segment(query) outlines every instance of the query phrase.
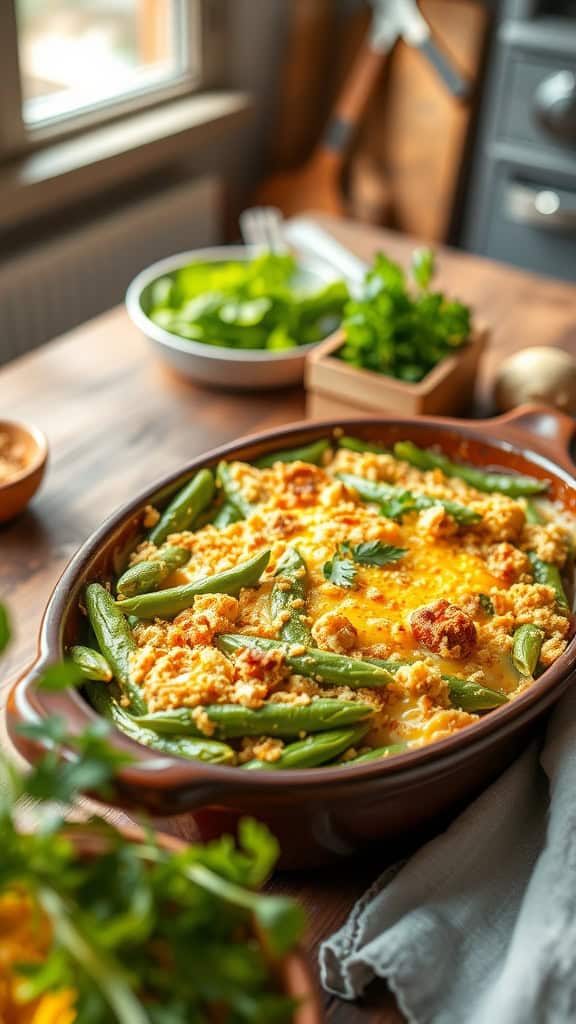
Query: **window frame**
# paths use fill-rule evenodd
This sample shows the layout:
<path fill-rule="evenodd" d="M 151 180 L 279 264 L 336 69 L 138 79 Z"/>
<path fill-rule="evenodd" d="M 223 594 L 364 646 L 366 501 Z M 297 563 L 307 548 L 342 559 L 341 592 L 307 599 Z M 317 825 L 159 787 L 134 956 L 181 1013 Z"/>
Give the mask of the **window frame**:
<path fill-rule="evenodd" d="M 62 114 L 30 128 L 24 121 L 18 43 L 18 31 L 16 9 L 17 0 L 0 0 L 0 64 L 3 68 L 3 86 L 0 90 L 0 161 L 28 154 L 46 145 L 66 139 L 83 132 L 197 92 L 213 83 L 222 73 L 218 58 L 225 48 L 215 44 L 214 36 L 215 30 L 221 35 L 222 19 L 218 17 L 222 12 L 222 0 L 175 0 L 177 24 L 185 25 L 184 37 L 180 42 L 181 54 L 189 56 L 189 66 L 184 68 L 180 74 L 165 82 L 147 84 L 122 96 L 79 109 L 76 113 Z"/>

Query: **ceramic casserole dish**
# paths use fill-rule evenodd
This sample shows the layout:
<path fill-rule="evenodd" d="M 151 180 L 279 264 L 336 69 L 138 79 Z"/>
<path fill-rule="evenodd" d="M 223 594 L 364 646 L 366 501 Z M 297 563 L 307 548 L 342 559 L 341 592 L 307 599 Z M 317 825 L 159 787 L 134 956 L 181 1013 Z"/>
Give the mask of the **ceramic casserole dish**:
<path fill-rule="evenodd" d="M 342 858 L 379 841 L 392 855 L 438 828 L 499 775 L 526 744 L 546 712 L 572 681 L 576 662 L 576 641 L 572 635 L 565 651 L 535 683 L 510 702 L 450 737 L 384 761 L 296 771 L 246 773 L 240 768 L 206 764 L 162 756 L 135 743 L 114 729 L 113 743 L 134 755 L 134 762 L 120 771 L 114 801 L 127 808 L 144 808 L 155 815 L 190 814 L 205 838 L 231 828 L 239 815 L 250 814 L 266 822 L 281 842 L 284 866 L 302 866 Z M 388 445 L 407 439 L 422 447 L 436 446 L 452 458 L 479 466 L 518 472 L 549 480 L 549 497 L 573 515 L 576 511 L 576 485 L 570 447 L 575 425 L 571 419 L 544 407 L 526 407 L 496 419 L 481 421 L 382 418 L 292 425 L 230 444 L 193 461 L 184 470 L 151 487 L 104 523 L 72 559 L 54 590 L 43 620 L 37 661 L 12 690 L 8 710 L 9 733 L 18 750 L 31 762 L 39 755 L 34 742 L 18 733 L 17 725 L 54 712 L 63 715 L 74 733 L 96 716 L 80 692 L 47 693 L 36 688 L 40 672 L 86 634 L 80 605 L 85 584 L 95 580 L 106 582 L 119 572 L 140 531 L 144 506 L 162 504 L 202 466 L 214 467 L 220 458 L 251 461 L 277 449 L 299 446 L 325 436 L 337 426 L 360 438 Z"/>

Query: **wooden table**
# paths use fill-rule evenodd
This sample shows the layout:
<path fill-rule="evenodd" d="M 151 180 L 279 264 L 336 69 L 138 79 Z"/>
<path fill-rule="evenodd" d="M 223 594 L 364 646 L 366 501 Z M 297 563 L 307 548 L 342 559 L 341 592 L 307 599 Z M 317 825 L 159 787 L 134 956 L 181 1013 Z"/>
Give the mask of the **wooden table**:
<path fill-rule="evenodd" d="M 122 309 L 116 309 L 0 371 L 1 412 L 3 417 L 29 419 L 46 431 L 51 447 L 51 461 L 43 489 L 31 506 L 16 522 L 0 529 L 0 596 L 10 604 L 17 631 L 10 653 L 3 664 L 0 707 L 4 705 L 10 683 L 34 657 L 39 620 L 54 583 L 72 554 L 105 517 L 150 481 L 217 445 L 247 433 L 304 418 L 304 396 L 301 390 L 267 394 L 235 395 L 198 388 L 162 370 Z M 576 350 L 576 289 L 454 251 L 441 253 L 439 281 L 474 306 L 480 318 L 494 327 L 494 340 L 484 365 L 479 391 L 481 408 L 486 406 L 489 384 L 496 364 L 506 353 L 524 345 L 553 344 Z M 298 895 L 310 913 L 309 945 L 312 950 L 344 920 L 353 903 L 375 877 L 379 865 L 360 862 L 339 869 L 279 877 L 272 887 Z M 407 260 L 413 243 L 391 233 L 322 218 L 323 225 L 366 259 L 379 247 L 400 260 Z M 333 1024 L 394 1023 L 402 1020 L 383 986 L 374 986 L 360 1009 L 326 996 L 327 1017 Z M 167 827 L 178 833 L 178 822 L 171 821 Z"/>

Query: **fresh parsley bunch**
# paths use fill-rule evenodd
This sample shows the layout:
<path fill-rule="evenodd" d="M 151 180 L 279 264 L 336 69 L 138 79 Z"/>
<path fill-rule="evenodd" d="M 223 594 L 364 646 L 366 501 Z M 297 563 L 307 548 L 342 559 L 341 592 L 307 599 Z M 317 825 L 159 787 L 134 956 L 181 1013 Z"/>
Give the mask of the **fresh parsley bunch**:
<path fill-rule="evenodd" d="M 443 293 L 429 290 L 435 269 L 433 252 L 428 249 L 418 249 L 413 252 L 410 282 L 402 268 L 382 253 L 377 254 L 373 265 L 366 275 L 362 297 L 350 301 L 345 307 L 343 323 L 345 342 L 338 354 L 340 358 L 354 366 L 384 374 L 412 383 L 420 381 L 443 359 L 466 344 L 471 334 L 470 308 L 457 301 L 448 299 Z"/>
<path fill-rule="evenodd" d="M 45 745 L 46 753 L 25 776 L 6 760 L 0 762 L 0 900 L 16 896 L 29 911 L 31 924 L 44 934 L 45 949 L 30 949 L 30 962 L 8 967 L 10 932 L 0 935 L 0 1020 L 3 995 L 16 987 L 24 1019 L 30 1019 L 27 1007 L 36 1006 L 54 1014 L 54 999 L 64 1000 L 57 1020 L 88 1024 L 211 1024 L 216 1020 L 232 1024 L 289 1024 L 295 1007 L 278 985 L 277 965 L 301 937 L 304 924 L 302 909 L 287 897 L 262 895 L 258 891 L 278 858 L 278 843 L 265 827 L 247 818 L 240 823 L 238 845 L 229 835 L 207 845 L 193 845 L 176 855 L 159 846 L 149 828 L 142 843 L 133 842 L 100 818 L 75 826 L 65 820 L 73 800 L 88 788 L 105 798 L 117 771 L 129 758 L 115 751 L 106 740 L 107 723 L 98 721 L 77 738 L 68 737 L 64 720 L 54 716 L 22 728 L 24 733 Z M 18 800 L 36 799 L 39 819 L 34 833 L 23 832 L 17 824 L 15 809 Z M 76 683 L 69 665 L 52 667 L 45 684 L 54 689 Z M 10 633 L 6 612 L 0 604 L 0 649 L 7 644 Z M 87 840 L 97 841 L 99 853 L 88 857 L 80 852 Z M 63 760 L 63 747 L 74 752 L 73 759 Z"/>

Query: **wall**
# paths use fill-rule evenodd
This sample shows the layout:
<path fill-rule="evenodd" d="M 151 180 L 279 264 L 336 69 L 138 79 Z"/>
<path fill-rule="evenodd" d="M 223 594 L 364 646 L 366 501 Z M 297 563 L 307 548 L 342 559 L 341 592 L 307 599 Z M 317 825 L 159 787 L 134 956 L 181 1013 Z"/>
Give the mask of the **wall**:
<path fill-rule="evenodd" d="M 246 122 L 227 136 L 213 143 L 207 150 L 191 154 L 188 166 L 192 173 L 217 172 L 223 177 L 228 197 L 228 209 L 234 211 L 234 224 L 228 224 L 228 234 L 235 234 L 235 218 L 237 210 L 250 201 L 255 185 L 266 164 L 270 134 L 273 130 L 286 32 L 290 11 L 290 0 L 228 0 L 228 52 L 223 83 L 225 87 L 249 92 L 253 100 L 253 110 Z"/>

